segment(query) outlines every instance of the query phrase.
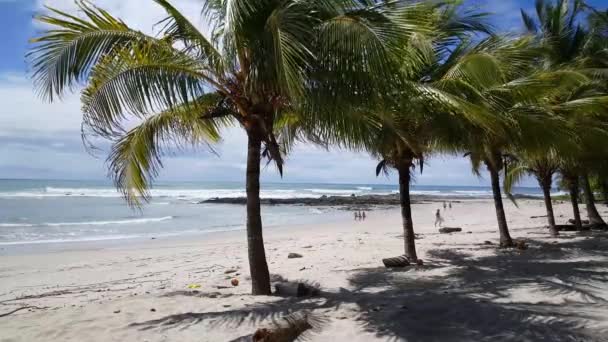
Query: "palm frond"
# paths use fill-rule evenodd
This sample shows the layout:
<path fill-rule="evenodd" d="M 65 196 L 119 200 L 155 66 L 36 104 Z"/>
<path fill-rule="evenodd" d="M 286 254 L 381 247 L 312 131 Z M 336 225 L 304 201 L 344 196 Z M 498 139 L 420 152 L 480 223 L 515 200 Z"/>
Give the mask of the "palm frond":
<path fill-rule="evenodd" d="M 196 104 L 194 100 L 198 98 L 206 92 L 205 84 L 209 84 L 209 79 L 196 60 L 175 50 L 169 46 L 157 46 L 153 48 L 145 46 L 116 52 L 99 61 L 92 71 L 88 86 L 82 91 L 82 98 L 84 117 L 84 121 L 98 133 L 104 135 L 121 132 L 121 124 L 126 115 L 134 115 L 141 118 L 149 114 L 182 105 Z"/>
<path fill-rule="evenodd" d="M 149 190 L 152 180 L 157 176 L 162 165 L 162 157 L 172 146 L 177 148 L 202 144 L 212 149 L 212 145 L 220 140 L 219 129 L 227 123 L 225 118 L 210 118 L 207 114 L 217 109 L 215 99 L 202 98 L 199 102 L 198 111 L 194 111 L 188 106 L 176 107 L 148 117 L 121 137 L 113 144 L 111 153 L 107 160 L 109 165 L 110 175 L 118 189 L 123 193 L 129 204 L 137 206 L 149 199 Z"/>
<path fill-rule="evenodd" d="M 208 65 L 210 70 L 219 75 L 223 74 L 224 70 L 223 59 L 221 54 L 209 40 L 179 11 L 166 0 L 153 0 L 164 8 L 169 16 L 159 23 L 164 24 L 163 32 L 166 34 L 164 38 L 170 41 L 178 41 L 185 45 L 185 49 L 190 52 L 193 50 L 201 63 Z"/>
<path fill-rule="evenodd" d="M 76 1 L 78 8 L 84 13 L 86 18 L 82 19 L 49 7 L 50 15 L 42 15 L 35 18 L 38 22 L 51 26 L 45 34 L 30 41 L 34 46 L 26 57 L 31 60 L 32 74 L 36 88 L 43 98 L 52 101 L 56 96 L 60 97 L 67 89 L 71 89 L 79 83 L 87 79 L 91 68 L 100 60 L 114 51 L 127 49 L 144 43 L 149 44 L 156 44 L 157 40 L 129 27 L 124 23 L 107 12 L 90 4 L 86 1 Z"/>

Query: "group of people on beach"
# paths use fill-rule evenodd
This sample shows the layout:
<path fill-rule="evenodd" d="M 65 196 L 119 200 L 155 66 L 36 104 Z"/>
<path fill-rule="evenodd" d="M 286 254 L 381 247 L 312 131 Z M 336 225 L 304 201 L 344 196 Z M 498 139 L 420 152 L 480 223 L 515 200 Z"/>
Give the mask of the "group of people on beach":
<path fill-rule="evenodd" d="M 358 210 L 360 211 L 354 211 L 354 219 L 357 221 L 361 220 L 362 221 L 366 219 L 366 215 L 365 211 Z"/>

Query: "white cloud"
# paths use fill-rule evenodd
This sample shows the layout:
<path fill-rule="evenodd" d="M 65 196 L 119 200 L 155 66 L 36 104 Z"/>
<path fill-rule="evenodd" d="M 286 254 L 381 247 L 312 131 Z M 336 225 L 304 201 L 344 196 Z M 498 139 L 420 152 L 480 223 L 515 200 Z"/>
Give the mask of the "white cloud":
<path fill-rule="evenodd" d="M 0 119 L 0 135 L 18 135 L 23 131 L 35 133 L 51 134 L 63 131 L 79 131 L 81 119 L 80 106 L 78 97 L 73 95 L 66 96 L 63 102 L 58 102 L 50 104 L 41 100 L 34 92 L 32 83 L 22 74 L 0 74 Z"/>
<path fill-rule="evenodd" d="M 151 0 L 95 0 L 91 2 L 101 8 L 106 10 L 114 16 L 124 21 L 132 28 L 148 33 L 153 33 L 155 24 L 165 18 L 166 14 L 162 8 Z M 201 17 L 202 1 L 198 0 L 178 0 L 171 2 L 173 6 L 180 10 L 191 22 L 202 29 L 206 26 Z M 36 0 L 37 9 L 40 11 L 46 11 L 45 6 L 48 6 L 73 13 L 77 8 L 74 0 Z"/>

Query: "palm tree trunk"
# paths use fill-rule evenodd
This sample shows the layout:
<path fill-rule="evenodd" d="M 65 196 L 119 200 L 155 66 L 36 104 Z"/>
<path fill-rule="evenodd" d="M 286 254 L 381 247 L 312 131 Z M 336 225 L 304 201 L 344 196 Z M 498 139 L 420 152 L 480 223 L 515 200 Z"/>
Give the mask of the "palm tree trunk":
<path fill-rule="evenodd" d="M 554 213 L 552 204 L 551 193 L 551 187 L 552 181 L 551 177 L 545 177 L 547 176 L 538 179 L 543 192 L 549 226 L 551 236 L 556 237 L 560 234 L 559 233 L 556 226 Z"/>
<path fill-rule="evenodd" d="M 260 202 L 260 173 L 261 151 L 261 141 L 251 133 L 248 136 L 248 149 L 246 179 L 247 209 L 247 230 L 248 252 L 253 295 L 270 295 L 271 293 L 269 272 L 265 254 L 262 228 L 262 224 Z"/>
<path fill-rule="evenodd" d="M 572 204 L 575 224 L 576 230 L 582 230 L 582 223 L 580 215 L 580 211 L 578 203 L 579 199 L 579 191 L 578 180 L 574 177 L 569 177 L 568 182 L 571 202 Z"/>
<path fill-rule="evenodd" d="M 601 185 L 602 189 L 602 193 L 603 199 L 605 205 L 608 205 L 608 180 L 604 180 Z"/>
<path fill-rule="evenodd" d="M 417 260 L 417 255 L 415 245 L 415 235 L 413 227 L 412 214 L 411 210 L 410 187 L 411 176 L 410 173 L 411 161 L 408 163 L 404 163 L 398 168 L 399 178 L 400 202 L 404 236 L 405 257 L 406 255 L 411 262 Z"/>
<path fill-rule="evenodd" d="M 497 171 L 495 167 L 487 165 L 491 176 L 491 180 L 494 200 L 499 230 L 500 236 L 500 245 L 504 247 L 509 247 L 513 246 L 513 242 L 510 236 L 503 204 L 501 191 L 500 184 L 500 179 L 498 169 Z"/>
<path fill-rule="evenodd" d="M 582 175 L 582 181 L 583 189 L 585 196 L 585 200 L 588 218 L 591 225 L 600 225 L 605 226 L 606 224 L 600 215 L 595 205 L 595 200 L 593 192 L 590 185 L 589 179 L 587 175 Z"/>

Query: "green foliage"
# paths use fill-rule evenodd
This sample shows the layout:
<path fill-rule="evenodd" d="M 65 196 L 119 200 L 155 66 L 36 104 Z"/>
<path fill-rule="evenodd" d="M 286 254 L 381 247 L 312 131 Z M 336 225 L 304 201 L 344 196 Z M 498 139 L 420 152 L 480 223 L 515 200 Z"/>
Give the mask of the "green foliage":
<path fill-rule="evenodd" d="M 202 2 L 202 14 L 213 29 L 208 38 L 167 0 L 155 0 L 167 13 L 156 38 L 132 29 L 118 18 L 84 0 L 78 0 L 81 17 L 49 8 L 50 14 L 36 17 L 49 28 L 34 40 L 29 56 L 35 86 L 43 98 L 53 101 L 67 92 L 82 88 L 83 131 L 110 140 L 114 145 L 108 161 L 112 178 L 131 203 L 139 204 L 162 166 L 162 156 L 176 147 L 195 145 L 213 149 L 225 126 L 238 125 L 264 143 L 263 154 L 282 174 L 285 156 L 298 141 L 306 140 L 326 147 L 335 146 L 369 152 L 380 160 L 376 174 L 417 162 L 421 170 L 430 153 L 464 153 L 470 160 L 474 172 L 478 174 L 482 165 L 504 172 L 506 193 L 526 174 L 545 175 L 559 169 L 564 173 L 607 178 L 605 143 L 608 133 L 608 13 L 593 9 L 580 0 L 537 0 L 534 14 L 522 11 L 522 21 L 528 33 L 519 37 L 496 35 L 483 12 L 465 10 L 460 1 L 432 2 L 361 0 L 278 1 L 274 0 L 209 0 Z"/>
<path fill-rule="evenodd" d="M 52 9 L 51 14 L 38 17 L 49 28 L 34 40 L 30 54 L 35 83 L 43 96 L 49 100 L 82 86 L 83 132 L 110 139 L 114 145 L 108 160 L 112 178 L 131 203 L 138 204 L 140 195 L 146 200 L 147 190 L 162 165 L 161 159 L 170 146 L 179 146 L 186 142 L 211 147 L 221 136 L 220 128 L 228 124 L 237 124 L 264 144 L 263 155 L 273 162 L 282 174 L 284 156 L 295 142 L 305 138 L 319 143 L 324 130 L 342 132 L 343 136 L 351 135 L 349 108 L 375 106 L 392 97 L 393 84 L 401 84 L 398 57 L 407 52 L 405 43 L 414 35 L 430 33 L 430 16 L 437 5 L 405 1 L 337 0 L 306 1 L 246 0 L 229 1 L 211 0 L 203 2 L 202 13 L 213 28 L 209 39 L 167 0 L 155 0 L 167 13 L 157 37 L 152 37 L 132 29 L 109 13 L 83 0 L 76 3 L 84 15 L 80 17 Z M 474 23 L 466 21 L 444 23 L 452 29 Z"/>

